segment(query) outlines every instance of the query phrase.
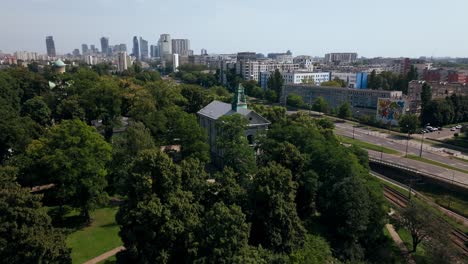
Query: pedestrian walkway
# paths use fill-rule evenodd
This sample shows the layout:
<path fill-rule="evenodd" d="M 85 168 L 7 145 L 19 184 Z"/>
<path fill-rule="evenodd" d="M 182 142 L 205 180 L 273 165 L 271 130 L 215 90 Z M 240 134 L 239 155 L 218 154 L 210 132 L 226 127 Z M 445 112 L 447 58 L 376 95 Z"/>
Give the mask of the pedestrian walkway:
<path fill-rule="evenodd" d="M 102 254 L 84 263 L 85 264 L 96 264 L 109 258 L 115 255 L 119 252 L 125 249 L 123 246 L 120 246 L 116 248 Z"/>
<path fill-rule="evenodd" d="M 416 264 L 416 263 L 413 258 L 409 253 L 409 251 L 397 232 L 395 230 L 392 224 L 386 224 L 386 227 L 389 232 L 389 233 L 393 240 L 400 250 L 402 254 L 407 260 L 408 263 L 412 264 Z"/>

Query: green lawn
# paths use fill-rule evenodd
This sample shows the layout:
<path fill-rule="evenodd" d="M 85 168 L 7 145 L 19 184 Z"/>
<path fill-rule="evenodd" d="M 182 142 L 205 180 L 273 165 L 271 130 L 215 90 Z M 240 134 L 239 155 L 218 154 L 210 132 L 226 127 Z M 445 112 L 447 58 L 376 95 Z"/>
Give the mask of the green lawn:
<path fill-rule="evenodd" d="M 439 162 L 414 155 L 408 153 L 407 158 L 423 162 L 445 168 L 458 171 L 463 173 L 467 173 L 468 175 L 468 171 L 455 167 Z"/>
<path fill-rule="evenodd" d="M 384 147 L 373 144 L 358 140 L 346 137 L 341 136 L 337 136 L 337 137 L 342 143 L 351 144 L 358 146 L 365 149 L 381 152 L 380 151 L 387 154 L 399 155 L 400 153 L 398 151 Z"/>
<path fill-rule="evenodd" d="M 93 220 L 91 225 L 83 228 L 72 233 L 68 236 L 67 241 L 68 246 L 72 248 L 71 256 L 72 256 L 73 263 L 82 263 L 123 244 L 118 234 L 119 228 L 115 221 L 115 215 L 119 207 L 114 207 L 110 208 L 108 207 L 95 210 L 91 215 Z"/>
<path fill-rule="evenodd" d="M 425 254 L 424 246 L 422 242 L 421 244 L 419 244 L 415 253 L 411 253 L 416 263 L 428 263 Z M 407 248 L 411 251 L 412 249 L 412 240 L 410 232 L 405 229 L 401 228 L 397 230 L 397 232 L 403 241 Z"/>

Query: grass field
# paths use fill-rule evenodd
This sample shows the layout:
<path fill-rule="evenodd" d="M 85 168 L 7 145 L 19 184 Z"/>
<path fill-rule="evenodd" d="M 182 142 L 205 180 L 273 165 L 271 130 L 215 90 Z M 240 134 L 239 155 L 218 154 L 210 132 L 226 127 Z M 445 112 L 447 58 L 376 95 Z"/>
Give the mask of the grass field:
<path fill-rule="evenodd" d="M 380 146 L 365 142 L 347 137 L 337 136 L 340 142 L 348 144 L 352 144 L 360 147 L 366 149 L 380 152 L 381 151 L 386 154 L 400 155 L 399 154 L 401 153 L 399 152 L 398 151 Z"/>
<path fill-rule="evenodd" d="M 90 226 L 85 227 L 70 234 L 67 239 L 67 245 L 73 249 L 71 255 L 72 257 L 73 263 L 82 263 L 99 255 L 117 247 L 122 244 L 120 237 L 118 235 L 119 228 L 115 221 L 115 215 L 119 207 L 104 208 L 98 209 L 91 213 L 91 216 L 93 220 Z"/>
<path fill-rule="evenodd" d="M 445 168 L 458 171 L 463 173 L 467 173 L 468 175 L 468 171 L 455 167 L 439 162 L 421 157 L 415 155 L 409 154 L 406 157 L 410 159 L 419 161 Z"/>
<path fill-rule="evenodd" d="M 428 263 L 425 255 L 424 244 L 422 243 L 420 244 L 419 244 L 415 253 L 411 253 L 416 263 Z M 397 230 L 397 232 L 404 243 L 410 252 L 412 249 L 412 240 L 410 232 L 405 229 L 401 228 Z"/>

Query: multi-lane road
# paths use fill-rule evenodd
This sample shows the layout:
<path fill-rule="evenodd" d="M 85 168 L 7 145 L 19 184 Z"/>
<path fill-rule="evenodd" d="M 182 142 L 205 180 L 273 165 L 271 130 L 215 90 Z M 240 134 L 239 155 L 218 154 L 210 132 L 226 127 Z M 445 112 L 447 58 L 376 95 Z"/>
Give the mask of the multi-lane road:
<path fill-rule="evenodd" d="M 415 169 L 424 173 L 428 173 L 436 175 L 449 181 L 453 180 L 468 185 L 468 174 L 419 161 L 405 158 L 406 150 L 408 143 L 408 154 L 420 156 L 421 141 L 414 140 L 407 141 L 406 137 L 401 137 L 374 131 L 360 127 L 354 127 L 354 138 L 358 140 L 364 141 L 372 144 L 381 146 L 399 151 L 402 155 L 392 155 L 369 150 L 369 154 L 371 157 L 378 158 L 382 157 L 383 160 L 395 163 Z M 436 161 L 448 165 L 468 171 L 468 162 L 458 160 L 451 157 L 439 148 L 435 148 L 427 144 L 423 144 L 423 148 L 422 157 Z M 335 130 L 336 134 L 353 138 L 353 123 L 335 123 Z"/>

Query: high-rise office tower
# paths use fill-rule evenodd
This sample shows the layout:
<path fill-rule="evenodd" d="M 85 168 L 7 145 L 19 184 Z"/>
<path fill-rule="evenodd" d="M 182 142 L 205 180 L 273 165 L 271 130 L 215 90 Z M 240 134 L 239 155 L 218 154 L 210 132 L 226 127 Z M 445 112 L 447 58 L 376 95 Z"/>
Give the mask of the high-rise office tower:
<path fill-rule="evenodd" d="M 205 49 L 201 49 L 201 55 L 207 55 L 207 50 Z"/>
<path fill-rule="evenodd" d="M 126 44 L 120 44 L 119 47 L 119 51 L 122 52 L 127 52 L 127 48 Z"/>
<path fill-rule="evenodd" d="M 74 57 L 75 56 L 80 56 L 80 52 L 79 49 L 74 49 L 72 53 Z"/>
<path fill-rule="evenodd" d="M 55 44 L 53 38 L 53 36 L 47 36 L 46 39 L 46 43 L 47 55 L 50 57 L 56 57 L 56 53 Z"/>
<path fill-rule="evenodd" d="M 177 53 L 173 54 L 173 70 L 174 72 L 178 72 L 179 62 L 179 54 L 175 54 Z"/>
<path fill-rule="evenodd" d="M 172 53 L 174 54 L 178 54 L 182 56 L 187 56 L 189 52 L 190 48 L 190 41 L 187 39 L 172 39 Z"/>
<path fill-rule="evenodd" d="M 159 46 L 157 45 L 151 45 L 150 48 L 150 53 L 152 54 L 150 54 L 152 58 L 160 57 Z"/>
<path fill-rule="evenodd" d="M 171 53 L 172 55 L 172 45 L 171 38 L 169 34 L 161 34 L 158 42 L 160 54 L 161 59 L 170 60 L 172 59 Z"/>
<path fill-rule="evenodd" d="M 101 37 L 100 41 L 101 43 L 101 50 L 102 54 L 107 55 L 109 55 L 109 38 L 105 37 Z"/>
<path fill-rule="evenodd" d="M 137 36 L 134 36 L 133 39 L 133 47 L 132 54 L 138 61 L 140 58 L 140 53 L 139 44 Z"/>
<path fill-rule="evenodd" d="M 87 44 L 83 44 L 81 45 L 82 49 L 82 54 L 85 55 L 88 53 L 88 45 Z"/>
<path fill-rule="evenodd" d="M 120 71 L 120 72 L 128 69 L 128 61 L 129 61 L 127 57 L 127 52 L 119 52 L 118 57 L 118 71 Z"/>
<path fill-rule="evenodd" d="M 144 38 L 140 37 L 140 55 L 142 60 L 148 59 L 148 41 L 143 39 Z"/>
<path fill-rule="evenodd" d="M 90 45 L 91 54 L 92 53 L 94 54 L 97 53 L 97 48 L 96 50 L 95 45 Z"/>

